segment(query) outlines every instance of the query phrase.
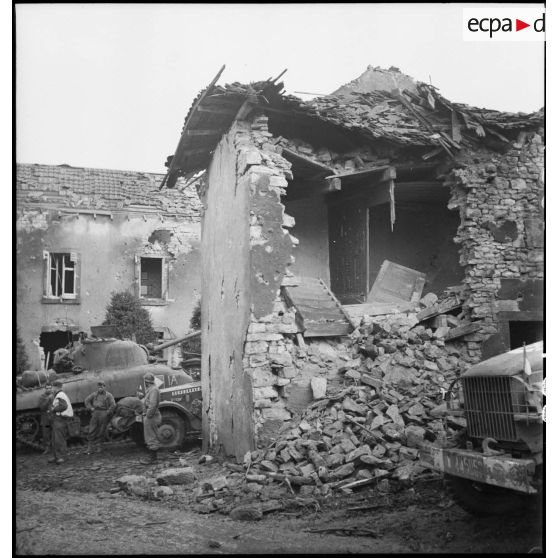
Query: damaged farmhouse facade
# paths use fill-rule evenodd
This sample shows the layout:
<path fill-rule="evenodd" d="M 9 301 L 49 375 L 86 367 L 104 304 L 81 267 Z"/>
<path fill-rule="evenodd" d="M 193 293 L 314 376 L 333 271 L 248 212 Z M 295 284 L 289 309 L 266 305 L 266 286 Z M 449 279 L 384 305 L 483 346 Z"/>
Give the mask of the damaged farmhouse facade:
<path fill-rule="evenodd" d="M 17 200 L 17 322 L 29 356 L 31 369 L 52 366 L 53 351 L 64 346 L 79 331 L 88 332 L 91 325 L 101 324 L 112 292 L 127 290 L 136 294 L 151 314 L 154 327 L 163 339 L 185 331 L 200 289 L 199 216 L 200 202 L 194 187 L 180 182 L 177 190 L 159 191 L 163 175 L 146 173 L 32 164 L 18 164 L 16 188 Z"/>
<path fill-rule="evenodd" d="M 198 189 L 202 205 L 202 370 L 204 435 L 210 447 L 241 458 L 246 451 L 268 446 L 294 415 L 311 404 L 312 395 L 339 379 L 340 365 L 334 365 L 345 339 L 357 341 L 364 328 L 392 311 L 425 323 L 438 345 L 449 344 L 470 363 L 541 337 L 543 315 L 543 113 L 513 114 L 474 108 L 446 100 L 433 86 L 412 81 L 403 88 L 363 91 L 350 84 L 335 94 L 305 102 L 280 92 L 284 86 L 275 79 L 247 85 L 216 86 L 216 79 L 196 99 L 187 116 L 176 152 L 168 162 L 167 187 L 207 169 Z M 386 371 L 383 347 L 377 359 L 355 360 L 356 350 L 345 351 L 345 368 L 364 369 L 381 380 Z M 441 317 L 434 303 L 459 310 Z M 421 374 L 420 361 L 411 369 Z"/>

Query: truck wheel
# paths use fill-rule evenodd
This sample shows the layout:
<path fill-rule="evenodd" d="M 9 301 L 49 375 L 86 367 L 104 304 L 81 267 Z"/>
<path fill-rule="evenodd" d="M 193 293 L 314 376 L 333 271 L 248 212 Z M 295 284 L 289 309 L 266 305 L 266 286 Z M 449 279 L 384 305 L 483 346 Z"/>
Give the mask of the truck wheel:
<path fill-rule="evenodd" d="M 501 515 L 510 515 L 522 510 L 529 504 L 531 499 L 527 496 L 517 492 L 504 488 L 482 483 L 451 475 L 445 475 L 444 479 L 444 483 L 454 500 L 466 511 L 474 515 L 480 516 Z"/>
<path fill-rule="evenodd" d="M 186 419 L 182 417 L 179 413 L 171 409 L 161 409 L 162 422 L 158 429 L 158 437 L 161 444 L 161 448 L 172 448 L 181 446 L 184 441 L 186 429 Z"/>

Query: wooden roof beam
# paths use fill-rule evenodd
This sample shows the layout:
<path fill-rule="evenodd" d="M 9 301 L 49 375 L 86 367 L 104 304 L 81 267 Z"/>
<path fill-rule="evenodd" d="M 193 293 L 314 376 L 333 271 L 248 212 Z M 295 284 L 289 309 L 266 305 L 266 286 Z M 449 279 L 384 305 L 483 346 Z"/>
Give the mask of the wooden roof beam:
<path fill-rule="evenodd" d="M 381 167 L 371 168 L 353 172 L 343 173 L 330 175 L 325 177 L 326 180 L 337 178 L 342 179 L 356 179 L 366 177 L 370 175 L 377 174 L 381 175 L 376 180 L 380 182 L 396 179 L 396 169 L 392 166 L 383 166 Z"/>
<path fill-rule="evenodd" d="M 324 174 L 333 172 L 332 168 L 328 166 L 287 148 L 283 147 L 282 149 L 282 153 L 285 158 L 289 160 L 293 158 L 295 162 L 300 162 L 306 165 L 315 167 L 321 171 L 321 174 Z"/>
<path fill-rule="evenodd" d="M 191 130 L 186 130 L 186 135 L 191 136 L 212 136 L 219 135 L 223 134 L 223 130 L 217 129 L 189 129 Z"/>
<path fill-rule="evenodd" d="M 236 114 L 236 109 L 228 108 L 224 108 L 216 106 L 205 106 L 201 105 L 195 108 L 199 112 L 205 113 L 220 114 L 225 115 L 232 116 Z"/>

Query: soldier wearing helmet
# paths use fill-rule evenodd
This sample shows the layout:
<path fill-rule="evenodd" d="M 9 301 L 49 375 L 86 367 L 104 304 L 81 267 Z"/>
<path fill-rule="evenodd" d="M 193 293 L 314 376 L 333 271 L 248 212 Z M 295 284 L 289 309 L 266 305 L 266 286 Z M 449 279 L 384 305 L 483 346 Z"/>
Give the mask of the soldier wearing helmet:
<path fill-rule="evenodd" d="M 145 398 L 143 400 L 145 410 L 143 423 L 144 433 L 144 438 L 149 454 L 149 459 L 140 460 L 142 464 L 151 464 L 157 462 L 158 458 L 158 451 L 160 444 L 157 433 L 162 420 L 161 414 L 159 411 L 160 393 L 158 388 L 155 383 L 155 376 L 151 373 L 144 374 L 144 382 L 146 390 Z"/>

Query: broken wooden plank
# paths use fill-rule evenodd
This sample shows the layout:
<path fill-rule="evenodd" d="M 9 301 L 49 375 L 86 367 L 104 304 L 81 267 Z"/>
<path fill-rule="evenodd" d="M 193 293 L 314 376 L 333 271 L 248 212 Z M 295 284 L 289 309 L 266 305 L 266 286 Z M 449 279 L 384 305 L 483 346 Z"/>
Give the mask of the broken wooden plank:
<path fill-rule="evenodd" d="M 324 309 L 322 310 L 332 311 L 337 308 L 333 301 L 325 301 L 321 299 L 316 298 L 306 299 L 296 295 L 297 307 L 306 309 L 307 311 Z"/>
<path fill-rule="evenodd" d="M 287 301 L 290 305 L 296 308 L 297 321 L 305 337 L 341 336 L 349 333 L 355 328 L 350 318 L 333 294 L 322 280 L 314 278 L 298 277 L 296 281 L 297 285 L 288 286 L 283 285 L 282 290 Z"/>
<path fill-rule="evenodd" d="M 303 334 L 305 338 L 318 337 L 334 337 L 347 335 L 352 332 L 352 327 L 348 324 L 344 324 L 312 323 L 304 330 Z"/>
<path fill-rule="evenodd" d="M 444 339 L 447 341 L 455 339 L 474 332 L 479 330 L 482 326 L 478 323 L 470 322 L 472 323 L 465 324 L 452 329 L 447 333 Z"/>
<path fill-rule="evenodd" d="M 443 314 L 460 308 L 463 303 L 458 299 L 452 298 L 433 305 L 433 306 L 428 307 L 417 313 L 417 318 L 420 322 L 436 316 L 440 314 Z"/>
<path fill-rule="evenodd" d="M 367 298 L 367 302 L 416 302 L 420 299 L 426 278 L 425 274 L 385 259 Z"/>
<path fill-rule="evenodd" d="M 349 323 L 355 330 L 356 326 L 353 322 L 352 318 L 350 316 L 345 310 L 343 306 L 334 294 L 320 277 L 320 281 L 322 285 L 326 290 L 329 294 L 330 296 L 335 302 L 337 306 L 341 311 Z"/>
<path fill-rule="evenodd" d="M 370 303 L 347 305 L 342 305 L 348 314 L 354 318 L 357 318 L 365 316 L 374 316 L 391 314 L 405 312 L 414 310 L 416 308 L 417 304 L 413 302 L 400 302 L 398 303 Z"/>
<path fill-rule="evenodd" d="M 326 320 L 326 321 L 333 320 L 339 320 L 346 321 L 346 316 L 339 309 L 335 308 L 322 309 L 312 308 L 305 306 L 298 305 L 297 307 L 302 313 L 305 320 L 311 320 L 315 321 Z"/>
<path fill-rule="evenodd" d="M 350 482 L 347 484 L 342 485 L 337 488 L 347 489 L 351 489 L 375 483 L 379 480 L 378 479 L 374 477 L 366 479 L 362 479 L 355 481 Z"/>
<path fill-rule="evenodd" d="M 225 65 L 223 65 L 210 83 L 200 95 L 192 108 L 186 119 L 181 136 L 173 156 L 167 173 L 161 184 L 160 189 L 168 180 L 169 188 L 175 186 L 172 181 L 176 182 L 177 173 L 184 157 L 188 155 L 184 150 L 187 136 L 184 132 L 188 130 L 191 120 L 197 109 L 208 95 L 220 77 L 225 68 Z"/>

